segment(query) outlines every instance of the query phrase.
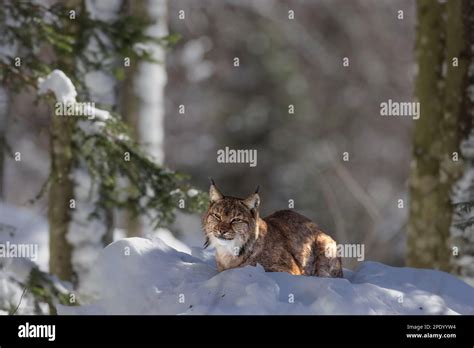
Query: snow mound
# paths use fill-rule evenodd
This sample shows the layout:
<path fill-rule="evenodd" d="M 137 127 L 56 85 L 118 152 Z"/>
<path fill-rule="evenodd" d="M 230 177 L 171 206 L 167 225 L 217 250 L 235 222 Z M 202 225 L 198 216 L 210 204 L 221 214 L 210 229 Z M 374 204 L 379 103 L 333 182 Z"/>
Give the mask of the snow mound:
<path fill-rule="evenodd" d="M 365 262 L 354 272 L 346 270 L 344 279 L 333 279 L 290 275 L 286 273 L 266 273 L 261 266 L 232 269 L 218 274 L 211 253 L 197 249 L 192 249 L 192 255 L 176 251 L 159 239 L 152 241 L 140 238 L 130 238 L 116 241 L 103 250 L 98 265 L 101 276 L 101 297 L 96 303 L 75 307 L 59 306 L 58 314 L 474 314 L 474 289 L 454 276 L 438 271 L 419 269 L 390 267 L 376 262 Z"/>

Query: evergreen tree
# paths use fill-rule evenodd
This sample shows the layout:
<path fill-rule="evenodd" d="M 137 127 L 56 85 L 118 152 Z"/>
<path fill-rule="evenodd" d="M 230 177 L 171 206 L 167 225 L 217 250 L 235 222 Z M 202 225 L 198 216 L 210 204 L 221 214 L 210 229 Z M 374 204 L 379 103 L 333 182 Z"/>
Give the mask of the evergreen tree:
<path fill-rule="evenodd" d="M 71 238 L 71 216 L 74 209 L 81 210 L 76 204 L 78 183 L 73 174 L 78 168 L 85 169 L 87 187 L 94 193 L 94 208 L 83 223 L 93 228 L 93 219 L 102 218 L 115 208 L 127 209 L 137 216 L 146 216 L 153 227 L 172 222 L 177 207 L 189 212 L 202 211 L 206 204 L 206 195 L 188 185 L 186 175 L 169 170 L 158 163 L 132 139 L 128 128 L 118 113 L 107 110 L 96 109 L 97 115 L 108 116 L 94 118 L 62 117 L 51 113 L 51 173 L 36 199 L 48 192 L 49 201 L 50 249 L 50 272 L 62 280 L 77 282 L 73 265 L 74 232 Z M 57 2 L 49 7 L 37 2 L 3 1 L 0 11 L 0 45 L 14 46 L 17 54 L 13 55 L 4 50 L 0 52 L 0 82 L 14 92 L 26 89 L 38 90 L 38 79 L 48 78 L 63 72 L 72 80 L 71 85 L 77 86 L 77 97 L 68 101 L 73 103 L 90 101 L 84 77 L 88 71 L 97 70 L 109 71 L 119 78 L 124 77 L 127 66 L 123 63 L 126 58 L 133 63 L 141 60 L 154 61 L 153 56 L 146 50 L 136 50 L 137 44 L 145 45 L 151 43 L 167 46 L 176 40 L 174 35 L 157 38 L 148 34 L 145 29 L 151 24 L 146 18 L 129 15 L 118 16 L 112 21 L 95 18 L 86 10 L 84 1 Z M 58 100 L 49 93 L 40 98 L 51 105 L 54 112 Z M 93 39 L 99 50 L 92 52 L 86 48 Z M 104 236 L 99 235 L 98 242 L 104 244 Z M 111 106 L 99 105 L 103 109 Z"/>

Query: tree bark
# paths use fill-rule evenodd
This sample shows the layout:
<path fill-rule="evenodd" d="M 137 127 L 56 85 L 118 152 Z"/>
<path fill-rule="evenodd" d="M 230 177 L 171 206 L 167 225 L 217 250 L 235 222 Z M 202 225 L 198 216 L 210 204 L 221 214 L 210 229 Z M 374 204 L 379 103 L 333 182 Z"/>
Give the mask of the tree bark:
<path fill-rule="evenodd" d="M 4 188 L 4 158 L 6 150 L 6 129 L 8 124 L 9 102 L 9 94 L 7 88 L 0 86 L 0 200 L 3 200 L 5 195 Z"/>
<path fill-rule="evenodd" d="M 465 36 L 469 44 L 467 50 L 467 66 L 463 92 L 462 119 L 459 125 L 459 132 L 464 140 L 461 145 L 461 149 L 465 163 L 465 168 L 462 177 L 457 181 L 452 193 L 452 201 L 454 205 L 452 223 L 450 232 L 451 236 L 450 242 L 453 250 L 451 261 L 452 270 L 466 281 L 474 285 L 474 231 L 473 227 L 474 223 L 472 212 L 474 208 L 474 130 L 473 126 L 474 114 L 474 99 L 473 95 L 474 81 L 474 3 L 465 0 L 463 9 L 464 17 Z"/>
<path fill-rule="evenodd" d="M 51 273 L 57 276 L 62 280 L 72 280 L 73 276 L 73 271 L 71 258 L 72 248 L 66 238 L 69 226 L 71 216 L 70 201 L 73 197 L 73 183 L 70 175 L 73 164 L 72 137 L 74 125 L 74 119 L 66 117 L 57 117 L 53 115 L 51 126 L 52 130 L 51 145 L 51 182 L 49 192 L 48 217 L 50 233 L 50 259 L 49 264 Z"/>
<path fill-rule="evenodd" d="M 138 128 L 139 130 L 139 98 L 136 97 L 134 81 L 138 70 L 138 64 L 131 62 L 130 66 L 126 68 L 125 79 L 121 91 L 122 96 L 121 99 L 122 103 L 121 106 L 122 114 L 126 123 L 129 125 L 131 134 L 135 140 L 139 140 Z M 126 220 L 126 231 L 127 237 L 134 237 L 142 235 L 142 225 L 139 218 L 128 212 L 126 212 L 127 217 Z M 137 14 L 144 15 L 145 13 L 144 1 L 126 1 L 127 11 L 130 14 Z"/>
<path fill-rule="evenodd" d="M 437 268 L 446 271 L 452 271 L 451 263 L 450 230 L 452 216 L 451 191 L 454 184 L 462 173 L 463 163 L 460 152 L 460 143 L 464 139 L 467 116 L 464 110 L 466 100 L 465 85 L 467 74 L 467 58 L 466 53 L 470 43 L 466 35 L 465 23 L 462 21 L 465 3 L 461 0 L 448 2 L 444 4 L 427 0 L 417 0 L 418 29 L 417 34 L 417 58 L 419 70 L 416 82 L 416 95 L 420 104 L 420 119 L 416 121 L 413 143 L 413 158 L 410 179 L 410 214 L 407 239 L 407 265 L 415 267 Z M 458 58 L 458 65 L 453 67 L 453 58 Z M 459 161 L 454 160 L 454 153 L 458 153 Z"/>
<path fill-rule="evenodd" d="M 160 63 L 143 61 L 139 62 L 131 62 L 131 66 L 127 68 L 126 77 L 122 93 L 122 114 L 132 130 L 132 134 L 137 141 L 156 162 L 162 164 L 164 159 L 164 90 L 166 82 L 166 74 L 165 59 L 166 53 L 165 48 L 156 43 L 148 43 L 148 48 L 153 58 Z M 129 13 L 146 18 L 152 22 L 146 30 L 147 34 L 156 38 L 160 38 L 168 35 L 167 24 L 167 7 L 165 1 L 128 1 L 127 4 Z M 140 218 L 130 216 L 127 220 L 127 236 L 131 237 L 142 235 L 144 225 Z"/>
<path fill-rule="evenodd" d="M 48 209 L 50 260 L 49 261 L 50 273 L 57 276 L 59 279 L 76 282 L 72 262 L 72 246 L 67 239 L 67 234 L 69 230 L 71 219 L 71 215 L 70 200 L 74 198 L 74 182 L 71 174 L 73 169 L 74 162 L 73 134 L 76 121 L 73 117 L 59 117 L 53 114 L 51 124 L 51 161 L 50 184 L 48 196 Z M 60 68 L 66 71 L 74 71 L 75 63 L 73 59 L 65 59 L 59 62 Z M 67 5 L 71 8 L 80 8 L 83 4 L 81 0 L 68 0 Z M 72 30 L 79 34 L 80 28 L 76 21 L 71 21 Z"/>

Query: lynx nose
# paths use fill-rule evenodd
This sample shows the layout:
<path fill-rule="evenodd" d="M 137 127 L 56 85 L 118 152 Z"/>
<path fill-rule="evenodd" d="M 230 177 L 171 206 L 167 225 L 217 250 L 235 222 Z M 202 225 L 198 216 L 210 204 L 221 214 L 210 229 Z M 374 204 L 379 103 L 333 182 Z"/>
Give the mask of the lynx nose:
<path fill-rule="evenodd" d="M 223 237 L 228 233 L 231 227 L 229 224 L 223 222 L 223 223 L 220 224 L 217 229 L 218 231 L 218 236 L 222 238 Z"/>
<path fill-rule="evenodd" d="M 223 239 L 227 239 L 228 231 L 219 231 L 218 237 Z"/>

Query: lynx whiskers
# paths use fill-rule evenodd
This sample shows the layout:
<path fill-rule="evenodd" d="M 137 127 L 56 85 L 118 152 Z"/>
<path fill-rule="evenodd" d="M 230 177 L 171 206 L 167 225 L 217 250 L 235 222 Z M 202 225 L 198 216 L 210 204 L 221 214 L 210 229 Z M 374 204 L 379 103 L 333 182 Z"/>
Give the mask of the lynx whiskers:
<path fill-rule="evenodd" d="M 311 275 L 327 277 L 342 277 L 342 266 L 340 257 L 332 256 L 326 250 L 336 248 L 336 242 L 329 236 L 321 231 L 315 223 L 302 215 L 290 210 L 278 211 L 262 219 L 259 215 L 260 197 L 257 190 L 245 198 L 239 198 L 223 195 L 217 188 L 212 178 L 209 194 L 210 200 L 208 211 L 204 214 L 202 222 L 206 240 L 205 247 L 212 245 L 216 250 L 216 263 L 219 271 L 237 267 L 260 264 L 268 272 L 286 272 L 297 275 Z"/>

